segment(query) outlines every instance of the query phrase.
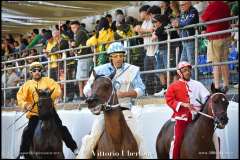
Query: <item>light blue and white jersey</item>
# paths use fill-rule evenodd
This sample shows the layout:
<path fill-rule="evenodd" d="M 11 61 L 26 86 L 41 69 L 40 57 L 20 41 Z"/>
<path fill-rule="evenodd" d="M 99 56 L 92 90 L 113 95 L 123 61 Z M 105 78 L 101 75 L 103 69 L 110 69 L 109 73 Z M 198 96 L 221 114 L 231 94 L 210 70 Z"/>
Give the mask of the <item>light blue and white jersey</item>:
<path fill-rule="evenodd" d="M 137 94 L 137 97 L 143 96 L 145 92 L 145 85 L 144 85 L 140 76 L 140 74 L 139 67 L 127 63 L 123 63 L 122 67 L 116 70 L 116 73 L 113 79 L 113 82 L 120 82 L 117 84 L 121 84 L 117 87 L 116 88 L 117 90 L 125 92 L 131 90 L 135 90 Z M 97 75 L 104 75 L 108 76 L 109 75 L 114 71 L 114 68 L 111 63 L 107 63 L 107 64 L 102 65 L 95 68 L 94 69 Z M 84 94 L 87 96 L 91 95 L 91 86 L 93 82 L 94 78 L 92 73 L 84 88 Z M 125 97 L 127 98 L 120 98 L 119 101 L 122 107 L 131 108 L 132 104 L 131 101 L 133 100 L 129 97 Z"/>

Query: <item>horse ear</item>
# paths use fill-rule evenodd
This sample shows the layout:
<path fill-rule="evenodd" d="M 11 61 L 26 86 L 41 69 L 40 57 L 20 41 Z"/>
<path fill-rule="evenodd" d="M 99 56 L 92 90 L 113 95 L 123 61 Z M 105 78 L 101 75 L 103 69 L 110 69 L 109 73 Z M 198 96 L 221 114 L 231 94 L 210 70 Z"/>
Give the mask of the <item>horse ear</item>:
<path fill-rule="evenodd" d="M 116 73 L 116 69 L 114 69 L 114 70 L 109 76 L 110 79 L 112 80 L 114 77 Z"/>
<path fill-rule="evenodd" d="M 212 93 L 216 93 L 217 92 L 215 86 L 213 82 L 211 85 L 211 91 Z"/>
<path fill-rule="evenodd" d="M 94 69 L 92 71 L 94 78 L 95 80 L 97 76 L 97 75 Z"/>
<path fill-rule="evenodd" d="M 55 89 L 54 87 L 50 92 L 50 96 L 51 96 Z"/>

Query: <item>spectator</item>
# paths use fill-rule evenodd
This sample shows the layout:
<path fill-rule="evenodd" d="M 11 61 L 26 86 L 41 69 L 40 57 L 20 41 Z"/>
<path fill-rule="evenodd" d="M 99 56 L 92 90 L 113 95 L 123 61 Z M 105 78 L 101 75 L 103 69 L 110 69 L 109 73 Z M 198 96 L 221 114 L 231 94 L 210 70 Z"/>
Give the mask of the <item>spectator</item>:
<path fill-rule="evenodd" d="M 150 7 L 149 7 L 147 11 L 150 16 L 151 20 L 156 14 L 161 14 L 161 8 L 158 6 L 154 5 Z"/>
<path fill-rule="evenodd" d="M 58 50 L 59 50 L 58 45 L 58 44 L 57 40 L 53 38 L 52 32 L 51 30 L 47 30 L 45 34 L 45 38 L 46 38 L 48 42 L 46 47 L 47 48 L 42 51 L 45 52 L 48 57 L 50 57 L 50 77 L 56 81 L 58 81 L 58 62 L 55 61 L 60 57 L 59 54 L 51 54 L 54 52 Z"/>
<path fill-rule="evenodd" d="M 182 50 L 182 46 L 180 41 L 176 41 L 178 42 L 174 42 L 170 43 L 170 67 L 175 67 L 179 61 L 180 57 L 180 54 Z M 170 24 L 166 27 L 172 28 L 171 24 L 173 20 L 174 21 L 178 21 L 180 17 L 180 9 L 179 2 L 177 1 L 170 1 L 170 7 L 172 11 L 169 17 L 170 19 Z M 173 39 L 180 38 L 178 32 L 176 31 L 171 31 L 170 34 L 170 38 Z M 174 72 L 171 72 L 171 78 L 173 75 L 173 81 L 178 79 L 176 71 L 172 71 Z"/>
<path fill-rule="evenodd" d="M 229 49 L 231 33 L 224 33 L 224 34 L 208 36 L 209 43 L 208 41 L 207 56 L 208 63 L 209 62 L 217 63 L 219 62 L 223 62 L 228 60 Z M 229 7 L 225 2 L 219 1 L 210 1 L 208 6 L 201 17 L 202 21 L 210 21 L 230 17 L 230 11 Z M 229 72 L 228 65 L 223 65 L 219 66 L 213 66 L 213 72 L 214 82 L 215 88 L 219 90 L 220 91 L 226 92 L 228 90 L 229 82 Z M 227 20 L 226 22 L 223 22 L 211 24 L 207 25 L 207 29 L 206 32 L 209 33 L 224 30 L 226 30 L 230 28 L 230 24 Z M 220 89 L 220 73 L 222 73 L 223 77 L 223 90 Z"/>
<path fill-rule="evenodd" d="M 160 1 L 160 7 L 161 13 L 159 13 L 168 17 L 171 15 L 172 11 L 172 9 L 170 7 L 170 1 Z"/>
<path fill-rule="evenodd" d="M 151 33 L 155 30 L 154 29 L 151 19 L 151 18 L 147 11 L 151 7 L 148 5 L 143 5 L 139 10 L 141 20 L 143 20 L 143 24 L 141 26 L 137 25 L 134 30 L 140 34 Z M 146 53 L 144 59 L 144 70 L 154 70 L 155 66 L 155 54 L 157 49 L 157 45 L 150 45 L 144 47 L 146 51 Z M 146 86 L 146 90 L 148 94 L 153 94 L 154 92 L 154 85 L 153 87 L 154 81 L 154 74 L 146 74 L 145 78 L 144 76 L 144 81 Z M 146 37 L 145 35 L 144 40 L 144 44 L 148 44 L 153 42 L 151 38 L 152 37 Z"/>
<path fill-rule="evenodd" d="M 19 81 L 20 81 L 20 78 L 18 77 L 16 72 L 15 69 L 11 69 L 7 71 L 9 72 L 8 73 L 6 87 L 15 87 L 17 86 Z M 16 96 L 18 89 L 19 88 L 14 88 L 16 89 L 10 89 L 6 90 L 6 103 L 9 105 L 7 106 L 14 107 L 16 104 Z M 8 68 L 13 67 L 15 66 L 11 64 L 11 65 L 8 66 Z"/>
<path fill-rule="evenodd" d="M 157 14 L 153 17 L 152 21 L 155 27 L 155 30 L 152 35 L 152 39 L 156 40 L 157 38 L 158 40 L 159 41 L 163 41 L 167 40 L 167 34 L 165 31 L 164 27 L 166 26 L 168 19 L 168 17 L 164 15 Z M 156 69 L 166 69 L 167 67 L 167 45 L 165 44 L 159 44 L 157 52 L 155 53 L 157 64 L 155 68 Z M 163 73 L 163 72 L 159 74 L 159 76 L 161 84 L 161 91 L 157 93 L 153 94 L 156 96 L 164 96 L 165 91 L 166 93 L 167 86 L 166 77 L 166 73 Z"/>
<path fill-rule="evenodd" d="M 108 14 L 104 17 L 107 18 L 108 22 L 109 22 L 109 25 L 112 29 L 112 23 L 113 23 L 112 19 L 112 15 L 110 14 Z"/>
<path fill-rule="evenodd" d="M 24 48 L 25 50 L 28 45 L 29 44 L 27 39 L 22 37 L 20 39 L 20 51 L 24 50 Z"/>
<path fill-rule="evenodd" d="M 28 79 L 32 78 L 30 76 L 29 69 L 28 67 L 24 67 L 21 72 L 20 77 L 24 79 L 26 73 L 27 73 L 26 78 Z M 28 52 L 24 52 L 23 56 L 22 57 L 22 58 L 27 57 L 36 56 L 37 54 L 37 50 L 35 49 L 31 49 L 29 53 Z M 26 60 L 28 66 L 29 65 L 33 62 L 38 61 L 39 61 L 39 58 L 31 58 Z M 25 65 L 24 63 L 23 65 Z"/>
<path fill-rule="evenodd" d="M 77 71 L 76 78 L 78 80 L 80 80 L 79 84 L 80 100 L 84 100 L 85 98 L 83 93 L 83 89 L 86 82 L 87 81 L 82 81 L 81 79 L 87 78 L 89 77 L 89 73 L 91 69 L 92 62 L 92 58 L 91 57 L 87 57 L 89 58 L 78 59 Z M 89 38 L 88 34 L 84 28 L 82 27 L 78 21 L 75 21 L 71 22 L 71 28 L 74 34 L 74 42 L 72 42 L 72 47 L 86 46 L 86 43 Z M 70 76 L 69 74 L 69 78 L 73 78 L 71 75 L 73 75 L 73 71 L 75 70 L 75 64 L 69 64 L 69 71 L 66 73 L 71 74 Z M 84 55 L 92 53 L 90 48 L 83 48 L 85 49 L 81 49 L 80 55 Z M 74 90 L 74 83 L 72 84 L 68 84 L 70 85 L 69 88 L 70 90 Z M 74 91 L 72 96 L 71 94 L 70 100 L 72 100 L 74 95 Z"/>
<path fill-rule="evenodd" d="M 116 10 L 119 12 L 116 12 L 116 32 L 114 32 L 114 39 L 116 40 L 123 39 L 125 38 L 134 36 L 134 34 L 132 26 L 126 23 L 125 20 L 125 16 L 124 16 L 122 11 L 120 10 Z M 127 47 L 127 41 L 124 42 L 124 43 L 126 42 L 125 47 Z"/>
<path fill-rule="evenodd" d="M 179 28 L 185 27 L 185 26 L 194 24 L 199 23 L 199 19 L 198 12 L 192 5 L 190 1 L 180 1 L 180 6 L 181 10 L 180 19 L 176 19 L 172 21 L 172 26 L 176 28 L 181 27 Z M 186 40 L 182 41 L 182 47 L 183 47 L 181 55 L 180 61 L 186 61 L 192 64 L 194 64 L 194 40 Z M 195 35 L 195 29 L 193 28 L 189 28 L 187 29 L 180 29 L 179 33 L 181 38 Z M 192 76 L 194 76 L 194 72 L 193 70 Z"/>
<path fill-rule="evenodd" d="M 170 8 L 172 11 L 170 15 L 170 20 L 173 19 L 179 18 L 180 16 L 180 11 L 179 2 L 177 1 L 170 1 Z"/>
<path fill-rule="evenodd" d="M 205 9 L 206 9 L 207 5 L 208 2 L 206 1 L 195 1 L 194 7 L 196 8 L 199 14 L 200 17 Z"/>
<path fill-rule="evenodd" d="M 64 23 L 67 25 L 67 30 L 68 34 L 67 35 L 69 36 L 70 40 L 73 40 L 73 36 L 74 34 L 71 29 L 70 23 L 72 22 L 68 20 Z"/>
<path fill-rule="evenodd" d="M 84 23 L 80 23 L 80 25 L 81 29 L 85 31 L 88 35 L 88 37 L 90 33 L 89 32 L 86 28 L 86 24 Z"/>
<path fill-rule="evenodd" d="M 104 17 L 102 17 L 99 22 L 96 32 L 96 34 L 89 39 L 87 41 L 87 46 L 95 46 L 94 50 L 96 51 L 94 52 L 101 52 L 106 51 L 107 47 L 108 49 L 109 44 L 106 43 L 108 42 L 112 42 L 114 39 L 114 34 L 111 28 L 110 28 L 108 20 Z M 103 53 L 97 56 L 97 60 L 96 64 L 97 66 L 100 65 L 104 64 L 108 61 L 107 60 L 106 54 Z"/>
<path fill-rule="evenodd" d="M 19 52 L 20 50 L 20 46 L 18 41 L 14 41 L 14 52 Z"/>
<path fill-rule="evenodd" d="M 41 32 L 42 39 L 40 40 L 40 44 L 41 43 L 45 46 L 47 43 L 47 41 L 45 37 L 46 29 L 42 29 Z"/>
<path fill-rule="evenodd" d="M 38 44 L 41 40 L 42 39 L 42 35 L 40 33 L 39 35 L 39 30 L 37 29 L 33 29 L 32 36 L 33 34 L 33 38 L 30 43 L 27 47 L 29 49 L 33 47 Z"/>
<path fill-rule="evenodd" d="M 231 16 L 238 16 L 239 10 L 239 6 L 238 1 L 235 1 L 231 8 Z"/>

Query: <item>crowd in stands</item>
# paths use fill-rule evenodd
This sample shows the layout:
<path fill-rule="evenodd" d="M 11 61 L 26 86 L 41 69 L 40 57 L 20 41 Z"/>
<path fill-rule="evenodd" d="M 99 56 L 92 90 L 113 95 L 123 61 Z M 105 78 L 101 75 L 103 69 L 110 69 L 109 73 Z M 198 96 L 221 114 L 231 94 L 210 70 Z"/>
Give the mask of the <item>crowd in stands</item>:
<path fill-rule="evenodd" d="M 167 40 L 168 36 L 166 29 L 172 28 L 176 28 L 177 30 L 170 32 L 170 39 L 189 37 L 195 34 L 196 28 L 177 29 L 190 25 L 217 19 L 238 15 L 238 2 L 231 3 L 230 5 L 222 1 L 197 1 L 194 5 L 189 1 L 160 1 L 159 6 L 155 5 L 152 6 L 146 5 L 141 6 L 139 10 L 140 21 L 133 17 L 125 15 L 121 9 L 115 10 L 115 21 L 113 21 L 111 14 L 107 14 L 96 21 L 94 31 L 90 32 L 86 30 L 86 25 L 77 21 L 71 21 L 67 20 L 64 24 L 56 25 L 54 31 L 46 29 L 33 29 L 32 34 L 28 36 L 21 35 L 15 38 L 10 34 L 2 38 L 2 55 L 3 60 L 8 60 L 38 55 L 44 55 L 39 58 L 34 58 L 7 64 L 7 67 L 24 65 L 25 63 L 30 64 L 35 61 L 45 62 L 50 59 L 50 65 L 45 64 L 45 73 L 47 76 L 48 67 L 50 67 L 50 77 L 57 81 L 64 80 L 64 61 L 58 62 L 55 61 L 66 57 L 71 57 L 93 53 L 106 51 L 110 42 L 138 35 L 152 34 L 149 36 L 143 36 L 143 38 L 136 38 L 120 41 L 126 46 L 132 46 Z M 107 54 L 101 53 L 95 57 L 80 58 L 67 61 L 66 80 L 80 80 L 77 82 L 71 82 L 66 84 L 67 101 L 73 101 L 76 94 L 77 99 L 84 100 L 83 88 L 94 64 L 101 65 L 108 62 Z M 152 45 L 130 49 L 130 63 L 139 66 L 142 70 L 167 69 L 167 44 L 166 44 Z M 193 39 L 179 42 L 172 42 L 170 46 L 170 67 L 176 67 L 176 63 L 180 61 L 187 61 L 194 65 L 195 59 L 195 41 Z M 205 54 L 214 50 L 227 50 L 221 55 L 213 55 L 208 53 L 209 61 L 219 62 L 227 60 L 231 40 L 236 46 L 236 33 L 233 37 L 231 34 L 227 34 L 208 37 L 208 45 L 205 44 Z M 163 94 L 167 87 L 166 72 L 161 72 L 142 75 L 146 88 L 146 94 L 158 96 Z M 28 67 L 23 69 L 12 69 L 2 75 L 2 82 L 6 80 L 6 87 L 21 85 L 24 81 L 24 78 L 30 79 L 28 72 Z M 224 86 L 226 90 L 229 84 L 226 77 L 228 74 L 228 66 L 224 67 L 214 67 L 213 74 L 215 87 L 219 89 L 220 85 L 219 71 L 223 73 Z M 229 21 L 203 27 L 198 29 L 199 34 L 212 32 L 229 29 L 231 27 Z M 10 104 L 14 103 L 16 89 L 6 90 L 8 100 Z M 84 48 L 72 51 L 67 51 L 65 55 L 64 53 L 52 54 L 57 51 L 72 48 L 81 47 L 83 46 L 89 46 L 89 48 Z M 177 78 L 175 73 L 171 71 L 171 82 Z M 42 50 L 37 50 L 35 46 L 41 44 Z M 207 39 L 202 38 L 200 44 Z M 153 85 L 158 82 L 160 85 Z M 218 57 L 224 57 L 222 60 Z M 222 45 L 220 47 L 216 43 Z"/>

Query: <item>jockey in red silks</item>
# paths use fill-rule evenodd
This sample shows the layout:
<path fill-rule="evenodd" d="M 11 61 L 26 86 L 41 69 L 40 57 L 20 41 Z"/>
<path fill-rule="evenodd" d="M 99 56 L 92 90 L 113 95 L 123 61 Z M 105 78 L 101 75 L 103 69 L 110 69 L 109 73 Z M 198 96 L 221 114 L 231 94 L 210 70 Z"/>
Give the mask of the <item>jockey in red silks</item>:
<path fill-rule="evenodd" d="M 176 121 L 174 128 L 174 138 L 172 144 L 171 142 L 170 154 L 170 158 L 177 159 L 181 158 L 180 157 L 180 151 L 181 145 L 184 135 L 185 130 L 187 126 L 194 118 L 197 113 L 195 111 L 191 110 L 190 111 L 190 107 L 194 107 L 198 112 L 201 108 L 201 104 L 197 101 L 199 100 L 202 104 L 204 104 L 210 94 L 209 92 L 202 83 L 197 81 L 190 78 L 191 76 L 192 67 L 190 63 L 183 61 L 177 65 L 177 74 L 178 74 L 180 78 L 169 86 L 165 95 L 167 105 L 171 107 L 173 111 L 172 120 Z"/>

